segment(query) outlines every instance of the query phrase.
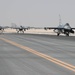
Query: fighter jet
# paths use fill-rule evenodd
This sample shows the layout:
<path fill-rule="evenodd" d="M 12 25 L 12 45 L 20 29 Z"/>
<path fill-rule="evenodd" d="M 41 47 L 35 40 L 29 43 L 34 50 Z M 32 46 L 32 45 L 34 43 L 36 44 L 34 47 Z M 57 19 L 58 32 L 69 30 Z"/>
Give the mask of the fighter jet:
<path fill-rule="evenodd" d="M 64 24 L 66 25 L 60 25 L 57 27 L 44 27 L 45 30 L 49 29 L 53 29 L 54 32 L 58 34 L 57 35 L 58 37 L 61 33 L 67 35 L 65 36 L 69 36 L 70 33 L 74 34 L 74 30 L 72 29 L 75 29 L 75 28 L 71 28 L 71 25 L 70 27 L 69 23 Z"/>
<path fill-rule="evenodd" d="M 0 33 L 3 33 L 4 29 L 9 28 L 9 26 L 0 26 Z"/>
<path fill-rule="evenodd" d="M 16 27 L 18 26 L 14 27 L 11 28 L 16 29 L 17 33 L 21 33 L 19 32 L 25 33 L 23 32 L 29 29 L 28 27 L 25 27 L 21 25 L 22 26 Z"/>
<path fill-rule="evenodd" d="M 4 29 L 1 25 L 0 28 L 0 33 L 3 33 Z"/>

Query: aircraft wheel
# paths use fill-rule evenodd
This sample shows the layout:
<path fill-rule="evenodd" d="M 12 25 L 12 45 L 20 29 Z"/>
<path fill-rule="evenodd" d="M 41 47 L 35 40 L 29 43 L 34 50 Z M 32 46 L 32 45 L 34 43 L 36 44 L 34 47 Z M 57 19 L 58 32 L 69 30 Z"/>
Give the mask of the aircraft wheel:
<path fill-rule="evenodd" d="M 69 36 L 69 33 L 67 33 L 66 36 Z"/>
<path fill-rule="evenodd" d="M 57 33 L 57 36 L 61 35 L 59 34 L 61 33 Z"/>
<path fill-rule="evenodd" d="M 22 31 L 23 33 L 25 32 L 23 31 Z"/>
<path fill-rule="evenodd" d="M 19 31 L 16 32 L 19 33 Z"/>
<path fill-rule="evenodd" d="M 0 30 L 0 33 L 3 33 L 3 30 Z"/>
<path fill-rule="evenodd" d="M 26 31 L 26 29 L 23 30 Z M 27 30 L 28 30 L 28 29 L 27 28 Z"/>

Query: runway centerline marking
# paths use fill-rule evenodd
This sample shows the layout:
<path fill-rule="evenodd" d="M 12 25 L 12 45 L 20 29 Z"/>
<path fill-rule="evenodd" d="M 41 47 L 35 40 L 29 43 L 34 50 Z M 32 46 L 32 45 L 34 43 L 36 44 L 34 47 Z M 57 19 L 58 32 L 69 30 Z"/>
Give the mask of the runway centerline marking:
<path fill-rule="evenodd" d="M 43 53 L 37 51 L 26 46 L 24 46 L 15 42 L 12 41 L 4 38 L 0 38 L 2 40 L 10 44 L 22 49 L 32 53 L 43 58 L 52 62 L 66 68 L 74 72 L 75 72 L 75 66 L 72 65 L 65 62 L 59 60 L 50 56 Z"/>

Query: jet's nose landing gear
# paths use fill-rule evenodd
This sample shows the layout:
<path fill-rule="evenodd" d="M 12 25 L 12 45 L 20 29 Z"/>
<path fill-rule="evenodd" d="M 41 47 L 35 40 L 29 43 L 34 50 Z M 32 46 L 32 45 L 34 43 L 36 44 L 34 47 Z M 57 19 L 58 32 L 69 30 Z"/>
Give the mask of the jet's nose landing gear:
<path fill-rule="evenodd" d="M 67 31 L 66 36 L 69 36 L 69 32 L 68 33 Z"/>
<path fill-rule="evenodd" d="M 69 36 L 69 34 L 66 34 L 66 36 Z"/>

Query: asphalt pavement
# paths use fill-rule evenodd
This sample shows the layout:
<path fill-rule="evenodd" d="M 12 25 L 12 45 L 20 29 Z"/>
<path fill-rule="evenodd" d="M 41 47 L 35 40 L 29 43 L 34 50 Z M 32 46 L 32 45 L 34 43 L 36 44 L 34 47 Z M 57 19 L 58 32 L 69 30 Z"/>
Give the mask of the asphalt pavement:
<path fill-rule="evenodd" d="M 75 75 L 75 36 L 66 37 L 66 36 L 47 35 L 41 34 L 24 34 L 20 33 L 22 34 L 12 33 L 4 33 L 6 34 L 1 34 L 0 37 L 0 75 Z"/>

